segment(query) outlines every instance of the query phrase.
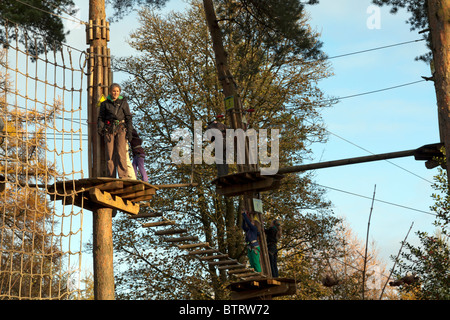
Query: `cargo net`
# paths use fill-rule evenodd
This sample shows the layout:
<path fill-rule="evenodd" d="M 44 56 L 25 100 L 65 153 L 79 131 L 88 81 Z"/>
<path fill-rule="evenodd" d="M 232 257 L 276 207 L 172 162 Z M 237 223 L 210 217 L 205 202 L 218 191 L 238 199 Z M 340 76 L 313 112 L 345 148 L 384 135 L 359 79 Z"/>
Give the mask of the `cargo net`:
<path fill-rule="evenodd" d="M 83 71 L 80 61 L 84 60 L 84 53 L 62 44 L 49 44 L 14 24 L 1 23 L 0 28 L 0 127 L 0 299 L 80 299 L 80 278 L 82 247 L 82 231 L 83 209 L 72 205 L 63 205 L 60 195 L 51 192 L 51 186 L 57 181 L 70 181 L 83 178 L 82 163 L 82 126 L 81 111 Z"/>

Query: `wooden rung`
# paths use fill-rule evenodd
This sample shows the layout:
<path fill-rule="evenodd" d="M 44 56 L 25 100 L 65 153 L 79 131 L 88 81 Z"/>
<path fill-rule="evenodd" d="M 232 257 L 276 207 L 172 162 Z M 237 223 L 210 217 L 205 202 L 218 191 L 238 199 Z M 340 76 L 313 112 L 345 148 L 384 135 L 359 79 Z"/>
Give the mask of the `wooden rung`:
<path fill-rule="evenodd" d="M 241 265 L 242 268 L 240 269 L 228 271 L 228 274 L 232 275 L 233 274 L 237 274 L 247 272 L 250 270 L 248 268 L 244 267 Z"/>
<path fill-rule="evenodd" d="M 197 241 L 198 239 L 198 237 L 196 236 L 185 236 L 187 237 L 170 238 L 163 239 L 165 240 L 163 241 L 170 242 L 174 242 L 191 241 Z"/>
<path fill-rule="evenodd" d="M 234 275 L 234 276 L 242 278 L 247 278 L 245 277 L 260 275 L 260 273 L 252 272 L 247 272 L 249 273 L 235 274 Z"/>
<path fill-rule="evenodd" d="M 153 217 L 159 217 L 163 215 L 162 212 L 152 212 L 150 213 L 144 213 L 132 216 L 130 216 L 127 218 L 134 219 L 140 218 Z"/>
<path fill-rule="evenodd" d="M 173 225 L 177 224 L 173 221 L 157 221 L 159 222 L 146 223 L 141 226 L 146 227 L 152 227 L 161 226 L 169 225 Z"/>
<path fill-rule="evenodd" d="M 226 264 L 229 264 L 233 262 L 238 262 L 235 260 L 221 260 L 223 261 L 217 261 L 209 262 L 207 263 L 211 266 L 216 265 Z"/>
<path fill-rule="evenodd" d="M 183 233 L 187 232 L 187 229 L 166 229 L 168 230 L 163 230 L 157 231 L 153 234 L 157 235 L 171 235 L 176 234 Z"/>
<path fill-rule="evenodd" d="M 179 250 L 180 249 L 186 249 L 198 247 L 208 247 L 209 245 L 209 243 L 207 242 L 203 243 L 198 243 L 192 244 L 178 245 Z"/>
<path fill-rule="evenodd" d="M 218 270 L 224 270 L 231 269 L 241 268 L 245 267 L 241 264 L 233 264 L 231 265 L 226 265 L 218 267 Z"/>
<path fill-rule="evenodd" d="M 229 257 L 228 254 L 223 254 L 219 255 L 212 255 L 204 257 L 199 258 L 199 259 L 204 261 L 218 259 L 228 258 Z"/>
<path fill-rule="evenodd" d="M 197 255 L 204 254 L 216 253 L 220 252 L 216 249 L 204 249 L 202 250 L 194 250 L 189 252 L 189 255 Z"/>
<path fill-rule="evenodd" d="M 121 181 L 112 181 L 114 182 L 110 182 L 102 184 L 96 185 L 95 188 L 97 188 L 103 191 L 111 191 L 110 194 L 115 194 L 113 193 L 116 189 L 117 190 L 123 189 L 123 182 Z"/>
<path fill-rule="evenodd" d="M 155 189 L 148 189 L 146 190 L 145 190 L 133 193 L 127 194 L 122 196 L 122 198 L 127 199 L 139 198 L 139 197 L 151 195 L 155 195 L 156 193 Z"/>
<path fill-rule="evenodd" d="M 240 277 L 242 281 L 246 281 L 257 280 L 255 281 L 262 280 L 260 279 L 265 276 L 260 275 L 253 275 L 255 276 L 241 277 Z"/>

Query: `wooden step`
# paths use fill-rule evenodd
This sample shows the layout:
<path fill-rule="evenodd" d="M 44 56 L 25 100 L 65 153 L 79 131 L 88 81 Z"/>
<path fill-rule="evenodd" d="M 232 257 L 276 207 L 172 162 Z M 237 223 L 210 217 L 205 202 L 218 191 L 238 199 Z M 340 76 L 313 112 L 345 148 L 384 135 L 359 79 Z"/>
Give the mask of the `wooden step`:
<path fill-rule="evenodd" d="M 110 193 L 114 195 L 119 194 L 123 195 L 136 192 L 145 190 L 145 186 L 142 184 L 136 184 L 138 185 L 134 185 L 124 188 L 116 188 L 118 189 L 110 192 Z"/>
<path fill-rule="evenodd" d="M 242 268 L 235 270 L 228 271 L 228 274 L 232 275 L 242 273 L 247 272 L 252 269 L 249 269 L 242 265 L 239 266 L 242 267 Z"/>
<path fill-rule="evenodd" d="M 265 279 L 265 276 L 261 275 L 255 275 L 253 276 L 245 277 L 241 277 L 239 278 L 243 281 L 254 281 L 260 283 L 258 282 Z"/>
<path fill-rule="evenodd" d="M 220 259 L 227 258 L 229 257 L 228 254 L 222 254 L 220 255 L 212 255 L 204 257 L 199 258 L 199 260 L 205 261 L 209 260 Z"/>
<path fill-rule="evenodd" d="M 205 254 L 216 253 L 220 252 L 216 249 L 201 249 L 199 250 L 194 250 L 189 252 L 189 255 L 198 255 Z"/>
<path fill-rule="evenodd" d="M 217 265 L 225 264 L 238 263 L 236 260 L 221 260 L 223 261 L 218 261 L 208 262 L 208 263 L 210 266 Z"/>
<path fill-rule="evenodd" d="M 228 265 L 220 266 L 219 265 L 218 270 L 224 270 L 240 268 L 245 268 L 245 266 L 241 264 L 231 264 L 233 265 Z"/>
<path fill-rule="evenodd" d="M 258 272 L 249 272 L 245 273 L 239 274 L 234 274 L 234 276 L 242 278 L 246 278 L 252 276 L 258 276 L 262 275 Z"/>
<path fill-rule="evenodd" d="M 173 221 L 167 221 L 166 220 L 162 221 L 154 222 L 150 223 L 146 223 L 141 226 L 145 227 L 153 227 L 169 225 L 173 225 L 177 224 Z"/>
<path fill-rule="evenodd" d="M 191 241 L 197 241 L 198 239 L 198 237 L 196 236 L 184 236 L 186 237 L 170 238 L 165 238 L 164 241 L 169 242 L 174 242 Z"/>
<path fill-rule="evenodd" d="M 163 215 L 162 212 L 153 212 L 149 213 L 144 213 L 131 216 L 127 217 L 130 219 L 144 218 L 153 217 L 159 217 Z"/>
<path fill-rule="evenodd" d="M 207 242 L 203 243 L 198 243 L 192 244 L 178 245 L 179 250 L 180 249 L 186 249 L 198 247 L 209 247 L 209 243 Z"/>
<path fill-rule="evenodd" d="M 170 235 L 182 233 L 186 233 L 187 231 L 187 229 L 165 229 L 167 230 L 163 230 L 157 231 L 153 234 L 158 235 Z"/>

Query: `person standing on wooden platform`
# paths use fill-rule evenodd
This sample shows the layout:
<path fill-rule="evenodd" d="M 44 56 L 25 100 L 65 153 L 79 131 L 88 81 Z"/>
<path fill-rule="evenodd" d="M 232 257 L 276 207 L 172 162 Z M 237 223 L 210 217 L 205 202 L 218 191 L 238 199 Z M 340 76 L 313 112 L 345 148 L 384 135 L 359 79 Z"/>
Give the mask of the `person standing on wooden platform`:
<path fill-rule="evenodd" d="M 121 89 L 118 84 L 114 83 L 109 88 L 110 93 L 106 99 L 100 105 L 100 109 L 97 122 L 98 132 L 101 136 L 104 136 L 106 153 L 107 171 L 109 177 L 115 178 L 116 171 L 120 179 L 128 177 L 127 168 L 127 158 L 128 154 L 126 148 L 126 140 L 130 141 L 132 137 L 132 117 L 127 99 L 120 95 Z"/>
<path fill-rule="evenodd" d="M 258 241 L 259 232 L 257 227 L 255 226 L 254 222 L 245 211 L 242 212 L 243 220 L 242 227 L 245 232 L 245 240 L 247 244 L 247 253 L 250 265 L 256 272 L 261 272 L 260 253 L 260 247 Z"/>

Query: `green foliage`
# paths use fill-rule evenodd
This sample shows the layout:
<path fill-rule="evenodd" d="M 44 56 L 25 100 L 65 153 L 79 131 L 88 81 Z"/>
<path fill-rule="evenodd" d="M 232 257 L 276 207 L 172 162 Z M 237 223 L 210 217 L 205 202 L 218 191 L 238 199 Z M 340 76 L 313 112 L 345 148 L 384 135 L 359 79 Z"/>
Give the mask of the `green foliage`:
<path fill-rule="evenodd" d="M 401 293 L 413 293 L 416 299 L 435 300 L 450 300 L 450 253 L 449 230 L 450 213 L 448 209 L 450 205 L 450 197 L 447 176 L 444 170 L 440 169 L 440 173 L 435 178 L 434 189 L 439 192 L 432 195 L 432 197 L 435 201 L 435 205 L 431 208 L 436 214 L 436 218 L 434 225 L 438 228 L 435 234 L 431 235 L 426 232 L 416 232 L 421 244 L 416 246 L 408 243 L 404 247 L 409 251 L 402 253 L 402 260 L 399 264 L 400 267 L 396 274 L 399 278 L 408 273 L 415 275 L 419 277 L 419 281 L 412 284 L 402 286 Z"/>
<path fill-rule="evenodd" d="M 164 6 L 168 0 L 106 0 L 106 3 L 110 5 L 113 10 L 113 15 L 110 17 L 113 22 L 121 19 L 128 14 L 133 11 L 134 11 L 137 6 L 153 6 L 156 8 L 160 8 Z"/>
<path fill-rule="evenodd" d="M 301 1 L 295 0 L 244 0 L 238 1 L 221 0 L 214 1 L 217 5 L 217 9 L 218 20 L 229 20 L 234 24 L 239 26 L 240 33 L 244 36 L 248 35 L 256 31 L 261 44 L 272 50 L 275 55 L 285 55 L 288 51 L 294 55 L 302 54 L 306 57 L 317 59 L 324 58 L 324 54 L 320 51 L 322 44 L 303 21 L 305 14 L 304 5 Z M 224 25 L 225 31 L 227 26 Z"/>
<path fill-rule="evenodd" d="M 140 28 L 132 34 L 130 44 L 141 53 L 137 56 L 116 60 L 113 68 L 130 74 L 130 79 L 123 84 L 123 90 L 133 106 L 135 127 L 145 139 L 144 145 L 147 155 L 146 162 L 151 184 L 187 183 L 192 180 L 198 187 L 160 190 L 150 204 L 154 208 L 187 229 L 193 235 L 244 263 L 246 259 L 239 209 L 240 202 L 238 198 L 227 199 L 217 195 L 211 182 L 217 175 L 215 166 L 206 164 L 176 165 L 170 159 L 171 150 L 177 142 L 170 138 L 175 129 L 187 129 L 194 134 L 194 120 L 201 120 L 204 126 L 224 111 L 224 99 L 216 73 L 215 61 L 201 3 L 193 2 L 191 8 L 183 13 L 173 13 L 163 18 L 146 9 L 140 12 Z M 280 129 L 281 166 L 301 163 L 309 154 L 310 143 L 326 141 L 319 113 L 324 96 L 317 86 L 319 80 L 330 75 L 327 64 L 322 60 L 306 63 L 305 56 L 295 55 L 293 46 L 281 53 L 264 44 L 265 38 L 259 36 L 263 29 L 250 17 L 244 22 L 254 26 L 245 32 L 229 18 L 223 27 L 224 41 L 232 73 L 237 84 L 244 108 L 254 107 L 255 112 L 247 115 L 250 127 L 257 129 Z M 225 286 L 231 279 L 200 261 L 187 257 L 186 253 L 165 243 L 150 230 L 142 228 L 125 219 L 114 224 L 115 250 L 124 268 L 116 273 L 118 296 L 123 298 L 194 299 L 223 299 L 227 297 Z M 323 198 L 324 191 L 314 186 L 311 174 L 286 176 L 279 190 L 262 194 L 264 210 L 268 212 L 266 222 L 275 217 L 282 219 L 284 234 L 280 249 L 290 252 L 300 251 L 310 259 L 316 250 L 321 250 L 331 245 L 332 227 L 337 221 L 332 215 L 328 203 Z M 306 30 L 306 20 L 301 17 L 302 26 Z M 221 10 L 221 18 L 225 19 L 226 10 Z M 311 39 L 319 36 L 314 33 L 310 33 Z M 237 170 L 232 164 L 231 171 Z"/>
<path fill-rule="evenodd" d="M 47 50 L 59 49 L 60 43 L 65 41 L 65 36 L 69 33 L 64 31 L 63 23 L 59 15 L 66 13 L 73 15 L 76 11 L 72 0 L 58 0 L 52 1 L 30 0 L 23 0 L 19 1 L 11 0 L 2 0 L 0 8 L 0 41 L 9 43 L 13 43 L 16 39 L 22 43 L 28 42 L 28 48 L 31 55 L 41 54 Z M 36 42 L 26 39 L 26 33 L 17 39 L 17 35 L 14 31 L 13 23 L 23 26 L 32 34 L 38 35 Z M 9 28 L 8 33 L 5 28 L 5 24 Z"/>

